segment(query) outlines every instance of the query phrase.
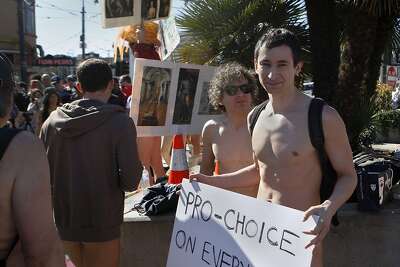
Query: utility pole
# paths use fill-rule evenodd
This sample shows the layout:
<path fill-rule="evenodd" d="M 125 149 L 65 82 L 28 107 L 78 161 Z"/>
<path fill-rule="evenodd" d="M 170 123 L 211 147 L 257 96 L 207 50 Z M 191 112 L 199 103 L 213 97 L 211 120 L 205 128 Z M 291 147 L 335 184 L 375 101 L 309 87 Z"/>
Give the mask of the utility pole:
<path fill-rule="evenodd" d="M 82 0 L 82 12 L 81 10 L 82 18 L 82 34 L 80 38 L 81 43 L 80 44 L 80 45 L 82 49 L 82 59 L 85 59 L 86 56 L 85 53 L 86 44 L 85 39 L 85 17 L 86 11 L 85 13 L 85 8 L 84 4 L 85 0 Z"/>
<path fill-rule="evenodd" d="M 27 66 L 25 54 L 25 41 L 24 20 L 24 0 L 17 0 L 17 7 L 18 25 L 19 41 L 20 61 L 20 69 L 21 81 L 27 82 Z"/>

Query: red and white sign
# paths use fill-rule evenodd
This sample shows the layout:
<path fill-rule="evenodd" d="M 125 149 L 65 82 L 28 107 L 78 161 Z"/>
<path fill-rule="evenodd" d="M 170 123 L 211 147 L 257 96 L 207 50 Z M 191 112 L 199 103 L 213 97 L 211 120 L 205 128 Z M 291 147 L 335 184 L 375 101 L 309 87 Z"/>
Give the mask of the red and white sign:
<path fill-rule="evenodd" d="M 397 67 L 395 66 L 387 66 L 387 84 L 393 87 L 395 86 L 397 80 L 398 74 Z"/>

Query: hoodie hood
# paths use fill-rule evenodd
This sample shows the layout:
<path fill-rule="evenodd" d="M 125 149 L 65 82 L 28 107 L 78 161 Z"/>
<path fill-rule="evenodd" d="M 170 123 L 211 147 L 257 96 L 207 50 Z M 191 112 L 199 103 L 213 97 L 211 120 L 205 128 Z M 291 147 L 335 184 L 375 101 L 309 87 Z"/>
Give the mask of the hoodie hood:
<path fill-rule="evenodd" d="M 75 137 L 91 131 L 102 125 L 115 116 L 126 111 L 122 107 L 115 105 L 107 104 L 97 100 L 87 99 L 82 99 L 64 105 L 56 109 L 51 115 L 51 121 L 53 122 L 56 129 L 61 136 L 68 137 Z"/>

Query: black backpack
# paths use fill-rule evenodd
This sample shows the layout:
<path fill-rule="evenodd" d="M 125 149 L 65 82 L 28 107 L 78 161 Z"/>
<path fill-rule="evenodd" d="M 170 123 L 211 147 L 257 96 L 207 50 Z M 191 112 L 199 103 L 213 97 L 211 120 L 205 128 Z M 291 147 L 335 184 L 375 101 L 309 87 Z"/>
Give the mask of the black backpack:
<path fill-rule="evenodd" d="M 320 189 L 320 197 L 322 202 L 329 198 L 332 193 L 337 180 L 337 174 L 332 165 L 328 157 L 324 147 L 324 135 L 322 125 L 322 110 L 324 105 L 326 104 L 324 100 L 320 98 L 313 98 L 311 101 L 308 113 L 308 128 L 311 142 L 318 154 L 319 159 L 322 173 L 322 177 Z M 250 134 L 252 135 L 255 126 L 258 118 L 261 113 L 265 108 L 268 103 L 268 99 L 262 103 L 258 105 L 254 108 L 252 113 L 249 118 L 249 126 Z M 332 224 L 336 226 L 340 223 L 339 222 L 336 213 L 332 219 Z"/>
<path fill-rule="evenodd" d="M 0 162 L 2 158 L 9 145 L 12 140 L 21 130 L 17 129 L 9 128 L 0 128 Z M 15 246 L 18 240 L 18 236 L 13 244 L 9 253 L 5 259 L 0 259 L 0 267 L 4 267 L 6 266 L 6 262 L 9 255 Z"/>

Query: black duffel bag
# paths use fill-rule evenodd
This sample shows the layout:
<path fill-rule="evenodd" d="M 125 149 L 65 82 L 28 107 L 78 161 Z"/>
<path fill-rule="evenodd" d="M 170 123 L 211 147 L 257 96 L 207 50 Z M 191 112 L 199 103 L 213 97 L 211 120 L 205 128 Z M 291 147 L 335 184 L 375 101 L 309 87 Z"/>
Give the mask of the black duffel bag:
<path fill-rule="evenodd" d="M 134 205 L 134 209 L 139 213 L 143 215 L 152 216 L 176 211 L 178 203 L 179 196 L 177 193 L 181 187 L 181 184 L 175 185 L 162 183 L 158 183 L 146 189 L 143 197 L 140 202 Z"/>
<path fill-rule="evenodd" d="M 358 178 L 358 184 L 356 190 L 356 194 L 358 202 L 358 208 L 362 211 L 379 211 L 385 202 L 391 199 L 391 190 L 393 182 L 393 170 L 391 161 L 382 157 L 378 157 L 378 155 L 370 154 L 359 157 L 355 157 L 354 162 Z"/>

